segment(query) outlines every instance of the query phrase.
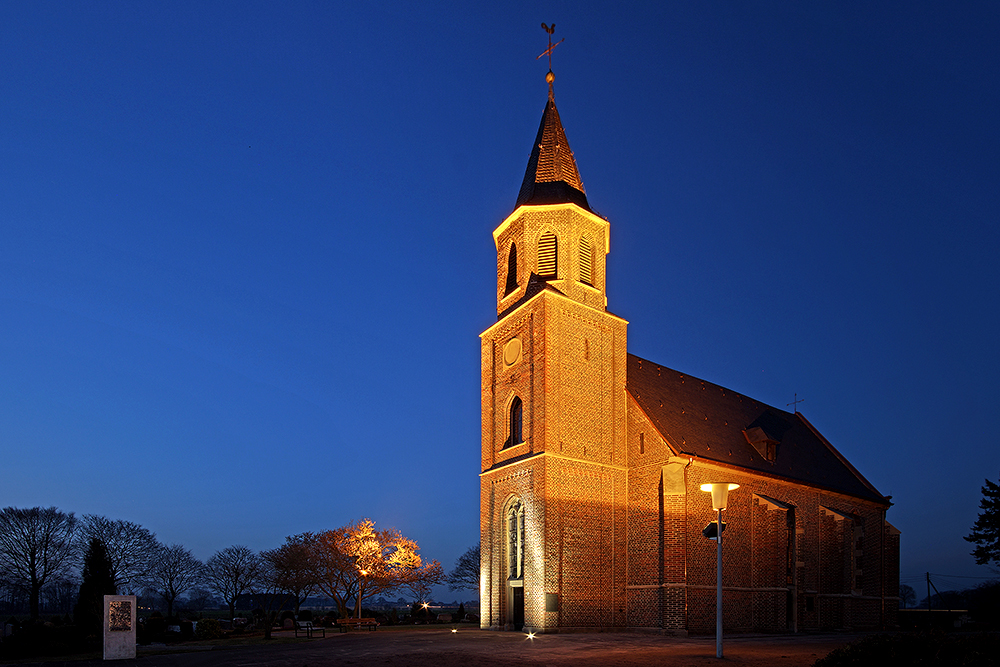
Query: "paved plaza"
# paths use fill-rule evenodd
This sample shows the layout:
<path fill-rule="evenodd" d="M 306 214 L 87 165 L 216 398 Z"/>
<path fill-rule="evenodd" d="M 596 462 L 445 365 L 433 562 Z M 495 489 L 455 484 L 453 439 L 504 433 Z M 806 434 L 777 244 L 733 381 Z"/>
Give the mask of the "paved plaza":
<path fill-rule="evenodd" d="M 861 635 L 831 634 L 788 636 L 734 636 L 726 640 L 724 660 L 715 659 L 715 637 L 679 638 L 629 632 L 540 635 L 530 640 L 522 633 L 492 632 L 464 627 L 453 633 L 447 625 L 440 628 L 384 629 L 374 632 L 331 633 L 324 638 L 298 643 L 278 643 L 262 646 L 226 648 L 194 648 L 174 653 L 152 653 L 144 648 L 136 661 L 141 667 L 306 667 L 346 666 L 373 667 L 492 667 L 501 665 L 558 666 L 599 665 L 603 667 L 706 667 L 717 664 L 762 667 L 806 666 L 838 647 L 856 639 Z M 92 662 L 65 663 L 74 667 L 95 667 L 114 663 Z"/>

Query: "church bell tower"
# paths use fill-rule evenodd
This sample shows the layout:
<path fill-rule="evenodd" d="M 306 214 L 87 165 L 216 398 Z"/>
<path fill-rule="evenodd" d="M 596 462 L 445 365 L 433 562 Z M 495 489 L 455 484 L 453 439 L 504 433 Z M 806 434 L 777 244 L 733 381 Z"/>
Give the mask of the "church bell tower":
<path fill-rule="evenodd" d="M 547 75 L 548 97 L 514 210 L 493 232 L 496 249 L 496 298 L 498 322 L 481 334 L 482 465 L 481 470 L 481 620 L 483 628 L 546 630 L 623 626 L 624 580 L 626 381 L 626 321 L 607 311 L 605 256 L 609 253 L 610 224 L 591 209 L 555 103 L 551 70 Z"/>

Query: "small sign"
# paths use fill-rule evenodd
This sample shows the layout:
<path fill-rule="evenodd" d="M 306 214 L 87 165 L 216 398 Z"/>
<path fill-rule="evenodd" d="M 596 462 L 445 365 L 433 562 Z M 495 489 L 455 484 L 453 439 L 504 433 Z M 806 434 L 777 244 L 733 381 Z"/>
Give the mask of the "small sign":
<path fill-rule="evenodd" d="M 104 595 L 104 612 L 103 640 L 104 647 L 103 656 L 104 660 L 134 659 L 136 655 L 136 596 Z"/>
<path fill-rule="evenodd" d="M 702 532 L 703 536 L 709 539 L 716 539 L 718 535 L 717 522 L 713 521 L 704 528 Z M 726 522 L 722 522 L 722 531 L 724 532 L 726 528 Z"/>

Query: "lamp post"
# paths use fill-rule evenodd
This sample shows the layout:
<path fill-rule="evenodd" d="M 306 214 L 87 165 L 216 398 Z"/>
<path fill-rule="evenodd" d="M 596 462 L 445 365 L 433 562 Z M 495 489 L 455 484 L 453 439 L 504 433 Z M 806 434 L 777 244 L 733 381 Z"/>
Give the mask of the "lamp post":
<path fill-rule="evenodd" d="M 361 607 L 363 594 L 363 590 L 365 579 L 368 573 L 366 569 L 360 569 L 359 572 L 360 575 L 358 583 L 359 588 L 357 598 L 357 612 L 356 617 L 361 620 Z"/>
<path fill-rule="evenodd" d="M 722 534 L 723 530 L 722 511 L 727 507 L 728 492 L 739 488 L 739 484 L 731 483 L 707 483 L 700 486 L 702 492 L 708 492 L 712 494 L 712 507 L 717 513 L 716 533 L 717 547 L 717 589 L 716 612 L 716 652 L 717 658 L 723 658 L 722 601 Z"/>

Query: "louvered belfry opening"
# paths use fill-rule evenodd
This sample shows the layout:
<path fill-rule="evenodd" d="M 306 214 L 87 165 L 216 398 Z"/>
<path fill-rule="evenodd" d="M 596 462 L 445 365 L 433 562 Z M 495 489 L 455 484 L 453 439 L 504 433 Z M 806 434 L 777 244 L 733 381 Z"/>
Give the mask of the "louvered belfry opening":
<path fill-rule="evenodd" d="M 551 232 L 545 232 L 541 237 L 539 241 L 538 252 L 538 275 L 542 277 L 556 277 L 557 273 L 557 237 Z"/>
<path fill-rule="evenodd" d="M 588 285 L 593 285 L 593 252 L 589 241 L 586 237 L 582 237 L 580 243 L 579 249 L 580 255 L 580 281 Z"/>

